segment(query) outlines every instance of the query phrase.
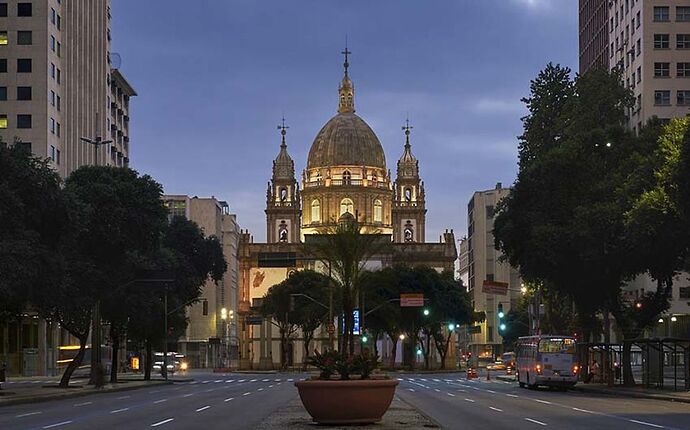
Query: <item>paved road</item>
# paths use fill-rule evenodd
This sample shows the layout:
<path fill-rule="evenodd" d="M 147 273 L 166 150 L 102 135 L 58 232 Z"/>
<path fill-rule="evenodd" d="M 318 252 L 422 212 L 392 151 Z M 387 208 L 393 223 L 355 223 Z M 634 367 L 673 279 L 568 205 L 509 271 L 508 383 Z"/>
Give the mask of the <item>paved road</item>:
<path fill-rule="evenodd" d="M 622 398 L 573 392 L 561 392 L 542 389 L 534 390 L 520 389 L 517 384 L 493 380 L 467 380 L 455 374 L 407 375 L 398 378 L 402 381 L 397 389 L 398 396 L 415 406 L 447 429 L 533 430 L 550 428 L 559 430 L 564 429 L 609 430 L 616 429 L 635 430 L 666 429 L 671 430 L 690 429 L 690 404 L 654 400 Z"/>
<path fill-rule="evenodd" d="M 130 429 L 156 428 L 164 430 L 200 428 L 204 430 L 221 429 L 252 429 L 268 415 L 296 397 L 296 392 L 293 381 L 305 375 L 267 374 L 224 374 L 200 373 L 193 375 L 194 381 L 150 388 L 23 405 L 1 407 L 0 412 L 0 429 L 71 429 Z"/>

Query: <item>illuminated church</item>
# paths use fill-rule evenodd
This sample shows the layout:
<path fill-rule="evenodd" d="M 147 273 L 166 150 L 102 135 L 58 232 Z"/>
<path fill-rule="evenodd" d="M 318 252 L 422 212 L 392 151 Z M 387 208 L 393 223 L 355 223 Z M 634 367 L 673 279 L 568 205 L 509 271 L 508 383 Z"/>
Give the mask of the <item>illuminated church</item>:
<path fill-rule="evenodd" d="M 380 256 L 367 267 L 383 267 L 398 263 L 427 265 L 440 270 L 453 270 L 457 255 L 453 231 L 447 230 L 436 243 L 425 243 L 425 224 L 426 212 L 424 184 L 421 180 L 418 161 L 412 153 L 409 123 L 402 127 L 405 138 L 394 178 L 388 168 L 383 148 L 375 133 L 364 120 L 355 113 L 355 87 L 349 75 L 348 51 L 345 49 L 344 75 L 339 85 L 337 112 L 318 132 L 311 146 L 306 165 L 298 182 L 294 162 L 288 152 L 285 124 L 279 126 L 282 138 L 278 155 L 273 162 L 272 174 L 267 190 L 266 209 L 267 243 L 254 243 L 249 231 L 242 232 L 240 244 L 240 283 L 239 300 L 240 364 L 242 368 L 265 369 L 278 366 L 280 354 L 279 336 L 270 323 L 257 319 L 256 306 L 269 288 L 285 279 L 291 271 L 305 268 L 324 270 L 311 259 L 303 254 L 301 244 L 307 236 L 334 226 L 343 214 L 350 213 L 356 218 L 363 232 L 389 235 L 394 245 L 389 255 Z M 303 347 L 297 339 L 289 354 L 291 363 L 301 363 Z M 316 344 L 328 337 L 324 330 L 317 334 Z"/>

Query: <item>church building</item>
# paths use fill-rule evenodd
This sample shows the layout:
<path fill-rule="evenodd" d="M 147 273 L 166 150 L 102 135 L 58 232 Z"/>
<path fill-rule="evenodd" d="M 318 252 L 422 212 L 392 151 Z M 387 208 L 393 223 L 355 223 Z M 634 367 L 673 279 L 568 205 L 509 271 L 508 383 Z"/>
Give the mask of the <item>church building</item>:
<path fill-rule="evenodd" d="M 419 162 L 412 152 L 410 137 L 412 127 L 407 123 L 403 126 L 404 142 L 395 177 L 390 173 L 382 145 L 372 128 L 355 112 L 355 87 L 349 75 L 348 50 L 345 49 L 344 75 L 339 86 L 337 112 L 318 132 L 311 146 L 305 168 L 298 183 L 293 159 L 289 154 L 286 140 L 287 128 L 284 123 L 278 127 L 281 134 L 280 149 L 274 162 L 266 197 L 266 243 L 255 243 L 249 231 L 242 231 L 239 248 L 240 270 L 239 308 L 240 367 L 244 369 L 269 369 L 278 367 L 281 355 L 278 331 L 271 323 L 257 314 L 258 305 L 270 287 L 282 281 L 293 271 L 308 268 L 327 273 L 326 269 L 303 252 L 302 244 L 308 236 L 335 226 L 342 215 L 348 213 L 355 217 L 363 232 L 387 235 L 393 244 L 389 253 L 369 262 L 367 267 L 376 269 L 396 264 L 427 265 L 440 271 L 453 270 L 457 254 L 453 231 L 448 229 L 434 244 L 425 242 L 426 209 L 424 184 L 420 175 Z M 300 339 L 290 343 L 289 364 L 296 365 L 302 363 L 303 349 Z M 316 331 L 315 346 L 321 350 L 329 337 L 325 327 Z M 385 352 L 390 348 L 379 348 Z"/>

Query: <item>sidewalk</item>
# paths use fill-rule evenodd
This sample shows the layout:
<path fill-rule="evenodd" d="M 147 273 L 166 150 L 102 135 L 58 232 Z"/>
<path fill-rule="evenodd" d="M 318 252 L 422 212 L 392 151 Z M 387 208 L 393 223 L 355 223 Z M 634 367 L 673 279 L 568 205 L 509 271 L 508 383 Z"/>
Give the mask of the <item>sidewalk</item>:
<path fill-rule="evenodd" d="M 396 396 L 381 422 L 370 425 L 359 425 L 354 428 L 364 430 L 368 429 L 385 430 L 433 428 L 440 428 L 437 424 L 420 413 L 413 407 Z M 315 427 L 331 429 L 348 430 L 354 426 L 326 426 L 316 425 L 304 408 L 299 397 L 283 407 L 274 412 L 255 429 L 260 430 L 307 429 L 313 430 Z"/>
<path fill-rule="evenodd" d="M 69 388 L 58 388 L 59 377 L 47 377 L 13 378 L 3 384 L 0 393 L 0 407 L 4 406 L 47 401 L 86 396 L 94 394 L 99 394 L 131 390 L 192 380 L 187 377 L 176 377 L 168 381 L 158 378 L 148 381 L 143 381 L 143 376 L 128 374 L 120 375 L 118 384 L 106 384 L 102 389 L 87 385 L 88 378 L 76 378 L 71 381 Z"/>
<path fill-rule="evenodd" d="M 604 384 L 588 384 L 578 383 L 572 390 L 587 393 L 593 393 L 627 397 L 673 401 L 685 403 L 690 403 L 690 391 L 675 391 L 663 390 L 647 389 L 643 387 L 630 387 L 616 386 L 610 387 Z"/>

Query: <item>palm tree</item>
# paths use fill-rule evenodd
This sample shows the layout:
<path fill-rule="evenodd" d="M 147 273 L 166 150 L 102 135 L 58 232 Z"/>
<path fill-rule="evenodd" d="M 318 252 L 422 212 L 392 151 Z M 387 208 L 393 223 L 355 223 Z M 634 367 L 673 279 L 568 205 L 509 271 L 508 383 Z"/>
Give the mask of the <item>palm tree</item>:
<path fill-rule="evenodd" d="M 359 281 L 366 264 L 373 256 L 382 252 L 390 245 L 389 237 L 377 233 L 371 234 L 363 234 L 357 221 L 351 213 L 345 212 L 339 219 L 336 227 L 328 227 L 308 238 L 304 246 L 307 253 L 331 268 L 332 277 L 335 284 L 340 288 L 342 309 L 344 317 L 343 342 L 340 349 L 342 352 L 349 351 L 350 355 L 354 353 L 354 318 L 353 313 L 361 293 Z"/>

